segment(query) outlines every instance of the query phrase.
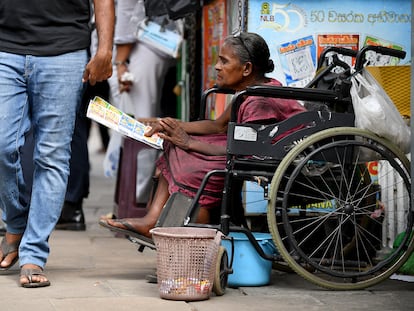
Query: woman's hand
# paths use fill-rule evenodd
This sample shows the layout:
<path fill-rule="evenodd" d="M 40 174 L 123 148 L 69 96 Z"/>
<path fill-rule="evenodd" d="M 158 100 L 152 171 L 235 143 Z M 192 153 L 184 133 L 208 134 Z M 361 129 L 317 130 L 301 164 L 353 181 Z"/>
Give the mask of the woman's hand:
<path fill-rule="evenodd" d="M 187 133 L 187 129 L 182 126 L 190 124 L 193 122 L 184 122 L 168 117 L 166 118 L 142 118 L 137 120 L 149 126 L 150 126 L 148 131 L 144 135 L 149 136 L 156 134 L 161 138 L 172 143 L 181 149 L 188 151 L 193 151 L 208 155 L 226 155 L 226 146 L 205 143 L 199 140 L 195 139 Z"/>
<path fill-rule="evenodd" d="M 164 140 L 169 141 L 178 147 L 184 150 L 190 150 L 190 144 L 192 140 L 191 138 L 180 125 L 180 122 L 175 119 L 171 118 L 164 118 L 159 120 L 159 124 L 162 128 L 162 132 L 158 133 L 159 137 L 163 138 Z"/>
<path fill-rule="evenodd" d="M 139 118 L 138 121 L 148 126 L 150 126 L 149 127 L 144 134 L 144 135 L 149 137 L 156 133 L 158 133 L 164 129 L 160 123 L 161 118 Z"/>

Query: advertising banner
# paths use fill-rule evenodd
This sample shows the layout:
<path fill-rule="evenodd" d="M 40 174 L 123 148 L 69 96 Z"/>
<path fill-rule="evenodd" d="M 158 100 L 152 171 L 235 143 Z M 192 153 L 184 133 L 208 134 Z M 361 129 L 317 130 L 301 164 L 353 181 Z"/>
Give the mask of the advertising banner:
<path fill-rule="evenodd" d="M 407 55 L 404 60 L 388 57 L 384 57 L 372 60 L 372 64 L 379 65 L 398 65 L 407 64 L 411 58 L 411 1 L 407 0 L 382 1 L 368 0 L 364 1 L 352 0 L 345 1 L 335 0 L 329 0 L 311 1 L 307 0 L 277 1 L 248 0 L 248 19 L 247 30 L 262 35 L 268 43 L 271 50 L 271 56 L 276 65 L 272 76 L 280 81 L 285 85 L 302 87 L 306 85 L 313 78 L 320 53 L 326 46 L 338 46 L 357 50 L 366 45 L 381 45 L 406 51 Z M 345 57 L 344 61 L 351 63 L 355 60 Z"/>
<path fill-rule="evenodd" d="M 202 91 L 206 90 L 214 86 L 216 78 L 215 65 L 217 62 L 220 48 L 223 43 L 224 39 L 227 35 L 227 4 L 226 0 L 214 0 L 203 6 L 202 38 L 203 40 L 203 68 Z M 206 113 L 205 118 L 214 119 L 218 117 L 224 110 L 226 102 L 226 96 L 223 94 L 212 94 L 207 100 L 205 109 Z"/>

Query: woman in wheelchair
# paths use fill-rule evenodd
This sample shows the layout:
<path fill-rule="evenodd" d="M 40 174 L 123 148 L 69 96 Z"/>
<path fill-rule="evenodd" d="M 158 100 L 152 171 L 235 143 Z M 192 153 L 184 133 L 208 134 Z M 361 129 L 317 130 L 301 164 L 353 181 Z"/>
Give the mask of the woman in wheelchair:
<path fill-rule="evenodd" d="M 215 120 L 204 120 L 188 122 L 183 122 L 172 118 L 154 119 L 149 122 L 152 128 L 146 135 L 157 133 L 164 139 L 164 153 L 157 162 L 157 169 L 160 173 L 157 187 L 148 212 L 143 218 L 111 219 L 102 219 L 99 224 L 113 231 L 128 233 L 135 237 L 142 236 L 147 238 L 151 237 L 150 231 L 155 225 L 165 204 L 172 193 L 180 192 L 189 197 L 194 197 L 205 174 L 212 170 L 225 168 L 226 155 L 226 137 L 227 127 L 230 117 L 231 108 L 229 105 L 224 112 Z M 217 75 L 216 83 L 219 88 L 231 89 L 237 92 L 254 85 L 268 85 L 281 86 L 281 82 L 265 76 L 274 70 L 274 64 L 270 57 L 268 45 L 262 37 L 254 33 L 245 33 L 239 35 L 227 37 L 221 47 L 217 63 L 215 67 Z M 238 123 L 251 122 L 279 122 L 306 109 L 295 100 L 264 97 L 250 96 L 245 98 L 240 107 L 238 118 Z M 209 223 L 213 209 L 219 209 L 224 185 L 224 178 L 220 176 L 213 176 L 210 180 L 198 202 L 200 206 L 197 222 L 202 223 Z"/>

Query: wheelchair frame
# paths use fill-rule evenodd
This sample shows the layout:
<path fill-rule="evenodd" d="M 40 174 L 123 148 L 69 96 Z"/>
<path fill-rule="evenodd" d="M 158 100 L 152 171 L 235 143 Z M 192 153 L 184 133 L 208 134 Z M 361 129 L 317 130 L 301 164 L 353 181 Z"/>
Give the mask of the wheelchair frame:
<path fill-rule="evenodd" d="M 193 199 L 172 194 L 155 226 L 187 226 L 212 228 L 221 231 L 227 240 L 230 232 L 244 233 L 262 259 L 273 261 L 273 266 L 282 270 L 294 271 L 309 281 L 324 288 L 336 290 L 350 290 L 366 288 L 377 284 L 396 272 L 407 260 L 414 249 L 414 241 L 411 237 L 414 223 L 414 211 L 411 205 L 411 183 L 410 162 L 405 154 L 391 142 L 371 132 L 355 128 L 349 91 L 350 84 L 342 77 L 330 90 L 318 89 L 318 83 L 336 67 L 341 65 L 347 75 L 351 75 L 351 68 L 339 59 L 335 53 L 356 57 L 355 70 L 360 71 L 367 64 L 363 63 L 367 50 L 401 58 L 405 58 L 405 52 L 377 46 L 367 46 L 356 53 L 346 49 L 328 48 L 321 54 L 321 58 L 326 58 L 329 52 L 334 53 L 331 64 L 327 64 L 321 59 L 318 63 L 318 73 L 306 88 L 252 86 L 234 95 L 231 102 L 232 107 L 231 120 L 228 126 L 227 160 L 225 170 L 214 170 L 207 173 Z M 321 102 L 332 106 L 334 111 L 307 111 L 276 124 L 237 124 L 237 112 L 244 96 L 261 96 Z M 264 252 L 245 221 L 245 214 L 240 220 L 233 217 L 242 208 L 233 202 L 233 181 L 238 180 L 259 180 L 267 200 L 267 226 L 280 254 L 269 255 Z M 225 175 L 225 181 L 219 221 L 215 224 L 197 224 L 198 201 L 209 179 L 215 175 Z M 400 245 L 392 251 L 385 249 L 381 229 L 384 224 L 384 216 L 388 209 L 403 202 L 404 237 Z M 217 295 L 224 295 L 227 284 L 227 277 L 232 271 L 233 257 L 229 259 L 225 248 L 220 246 L 213 289 Z M 372 160 L 377 161 L 382 175 L 377 182 L 372 179 L 365 164 Z M 234 94 L 231 90 L 212 88 L 203 93 L 201 113 L 203 117 L 207 96 L 214 93 Z M 323 211 L 308 208 L 309 203 L 329 200 L 333 207 Z M 148 247 L 155 249 L 155 245 L 144 244 L 138 239 L 128 237 L 131 241 L 139 245 L 139 252 Z M 303 126 L 274 143 L 274 139 L 287 130 L 296 129 L 299 125 Z M 394 192 L 397 187 L 402 194 L 396 198 Z M 242 135 L 246 131 L 254 133 L 253 137 Z"/>
<path fill-rule="evenodd" d="M 361 289 L 372 286 L 384 280 L 399 269 L 414 251 L 414 241 L 410 238 L 413 226 L 414 212 L 411 207 L 410 178 L 410 163 L 406 156 L 392 143 L 370 132 L 355 128 L 353 114 L 321 111 L 308 111 L 276 124 L 237 124 L 237 112 L 244 96 L 259 96 L 317 101 L 352 108 L 351 99 L 343 89 L 325 90 L 314 88 L 319 80 L 341 62 L 334 58 L 334 64 L 321 71 L 306 88 L 252 86 L 234 95 L 231 102 L 232 114 L 228 129 L 227 161 L 225 169 L 212 171 L 206 175 L 185 216 L 183 225 L 215 228 L 227 235 L 231 232 L 241 232 L 245 235 L 261 257 L 276 262 L 284 262 L 293 270 L 311 282 L 327 289 L 342 290 Z M 302 176 L 309 163 L 321 162 L 321 157 L 325 163 L 330 163 L 330 180 L 349 179 L 347 194 L 339 193 L 335 203 L 342 201 L 341 206 L 328 213 L 323 212 L 318 216 L 312 215 L 314 224 L 307 223 L 315 232 L 328 225 L 333 218 L 338 226 L 322 236 L 321 246 L 308 246 L 310 238 L 301 236 L 303 228 L 296 229 L 296 216 L 291 216 L 291 204 L 301 197 L 295 193 L 295 186 L 301 186 L 307 178 Z M 372 154 L 367 158 L 389 163 L 402 181 L 397 186 L 405 188 L 404 194 L 407 198 L 405 237 L 400 246 L 393 252 L 382 258 L 378 258 L 383 246 L 379 240 L 381 233 L 370 232 L 372 226 L 377 232 L 383 224 L 383 214 L 374 219 L 370 214 L 375 214 L 381 205 L 381 186 L 372 182 L 360 159 L 354 160 L 356 156 L 363 156 L 364 152 Z M 235 178 L 246 180 L 259 180 L 268 201 L 267 218 L 269 230 L 280 254 L 269 255 L 264 252 L 246 224 L 233 225 L 230 205 L 232 189 L 232 183 Z M 194 223 L 198 200 L 211 175 L 225 175 L 225 180 L 219 225 L 202 225 Z M 229 264 L 226 251 L 221 250 L 218 261 L 217 274 L 214 290 L 218 295 L 224 294 L 228 274 L 232 272 L 232 257 Z M 404 58 L 404 52 L 376 46 L 368 46 L 358 51 L 355 68 L 361 70 L 364 66 L 361 60 L 369 49 L 379 53 Z M 305 126 L 274 143 L 272 141 L 276 135 L 299 125 Z M 354 187 L 363 195 L 354 200 L 338 198 L 349 196 Z M 326 242 L 331 234 L 335 237 L 341 251 L 336 250 Z M 204 97 L 214 92 L 230 94 L 230 91 L 214 88 L 207 91 Z M 312 214 L 302 205 L 298 214 Z M 254 133 L 254 138 L 243 138 L 245 132 Z M 337 150 L 347 151 L 343 159 L 338 159 L 341 155 Z M 333 167 L 342 164 L 342 168 L 337 173 Z M 352 166 L 354 171 L 345 173 L 348 165 Z M 315 185 L 312 194 L 316 196 L 319 191 Z M 258 157 L 259 161 L 245 158 L 250 156 Z M 355 178 L 356 173 L 361 175 L 362 182 Z M 357 255 L 348 255 L 353 247 Z M 338 54 L 342 49 L 331 49 Z M 325 186 L 324 192 L 329 190 L 330 186 Z M 370 201 L 365 206 L 363 201 Z M 358 243 L 367 245 L 359 247 Z M 343 229 L 342 233 L 334 232 Z M 311 235 L 317 236 L 310 230 Z M 341 174 L 340 178 L 334 174 Z"/>

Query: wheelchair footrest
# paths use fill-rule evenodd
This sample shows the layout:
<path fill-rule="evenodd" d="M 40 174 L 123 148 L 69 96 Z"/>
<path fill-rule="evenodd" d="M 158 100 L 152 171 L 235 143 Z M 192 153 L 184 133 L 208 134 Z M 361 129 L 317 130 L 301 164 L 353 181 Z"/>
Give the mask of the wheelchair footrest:
<path fill-rule="evenodd" d="M 185 218 L 192 204 L 193 199 L 181 193 L 177 192 L 178 193 L 173 193 L 167 201 L 165 205 L 155 226 L 156 227 L 180 227 L 184 225 Z M 194 222 L 197 217 L 199 207 L 197 206 L 195 211 L 193 212 L 193 216 L 190 222 Z"/>

